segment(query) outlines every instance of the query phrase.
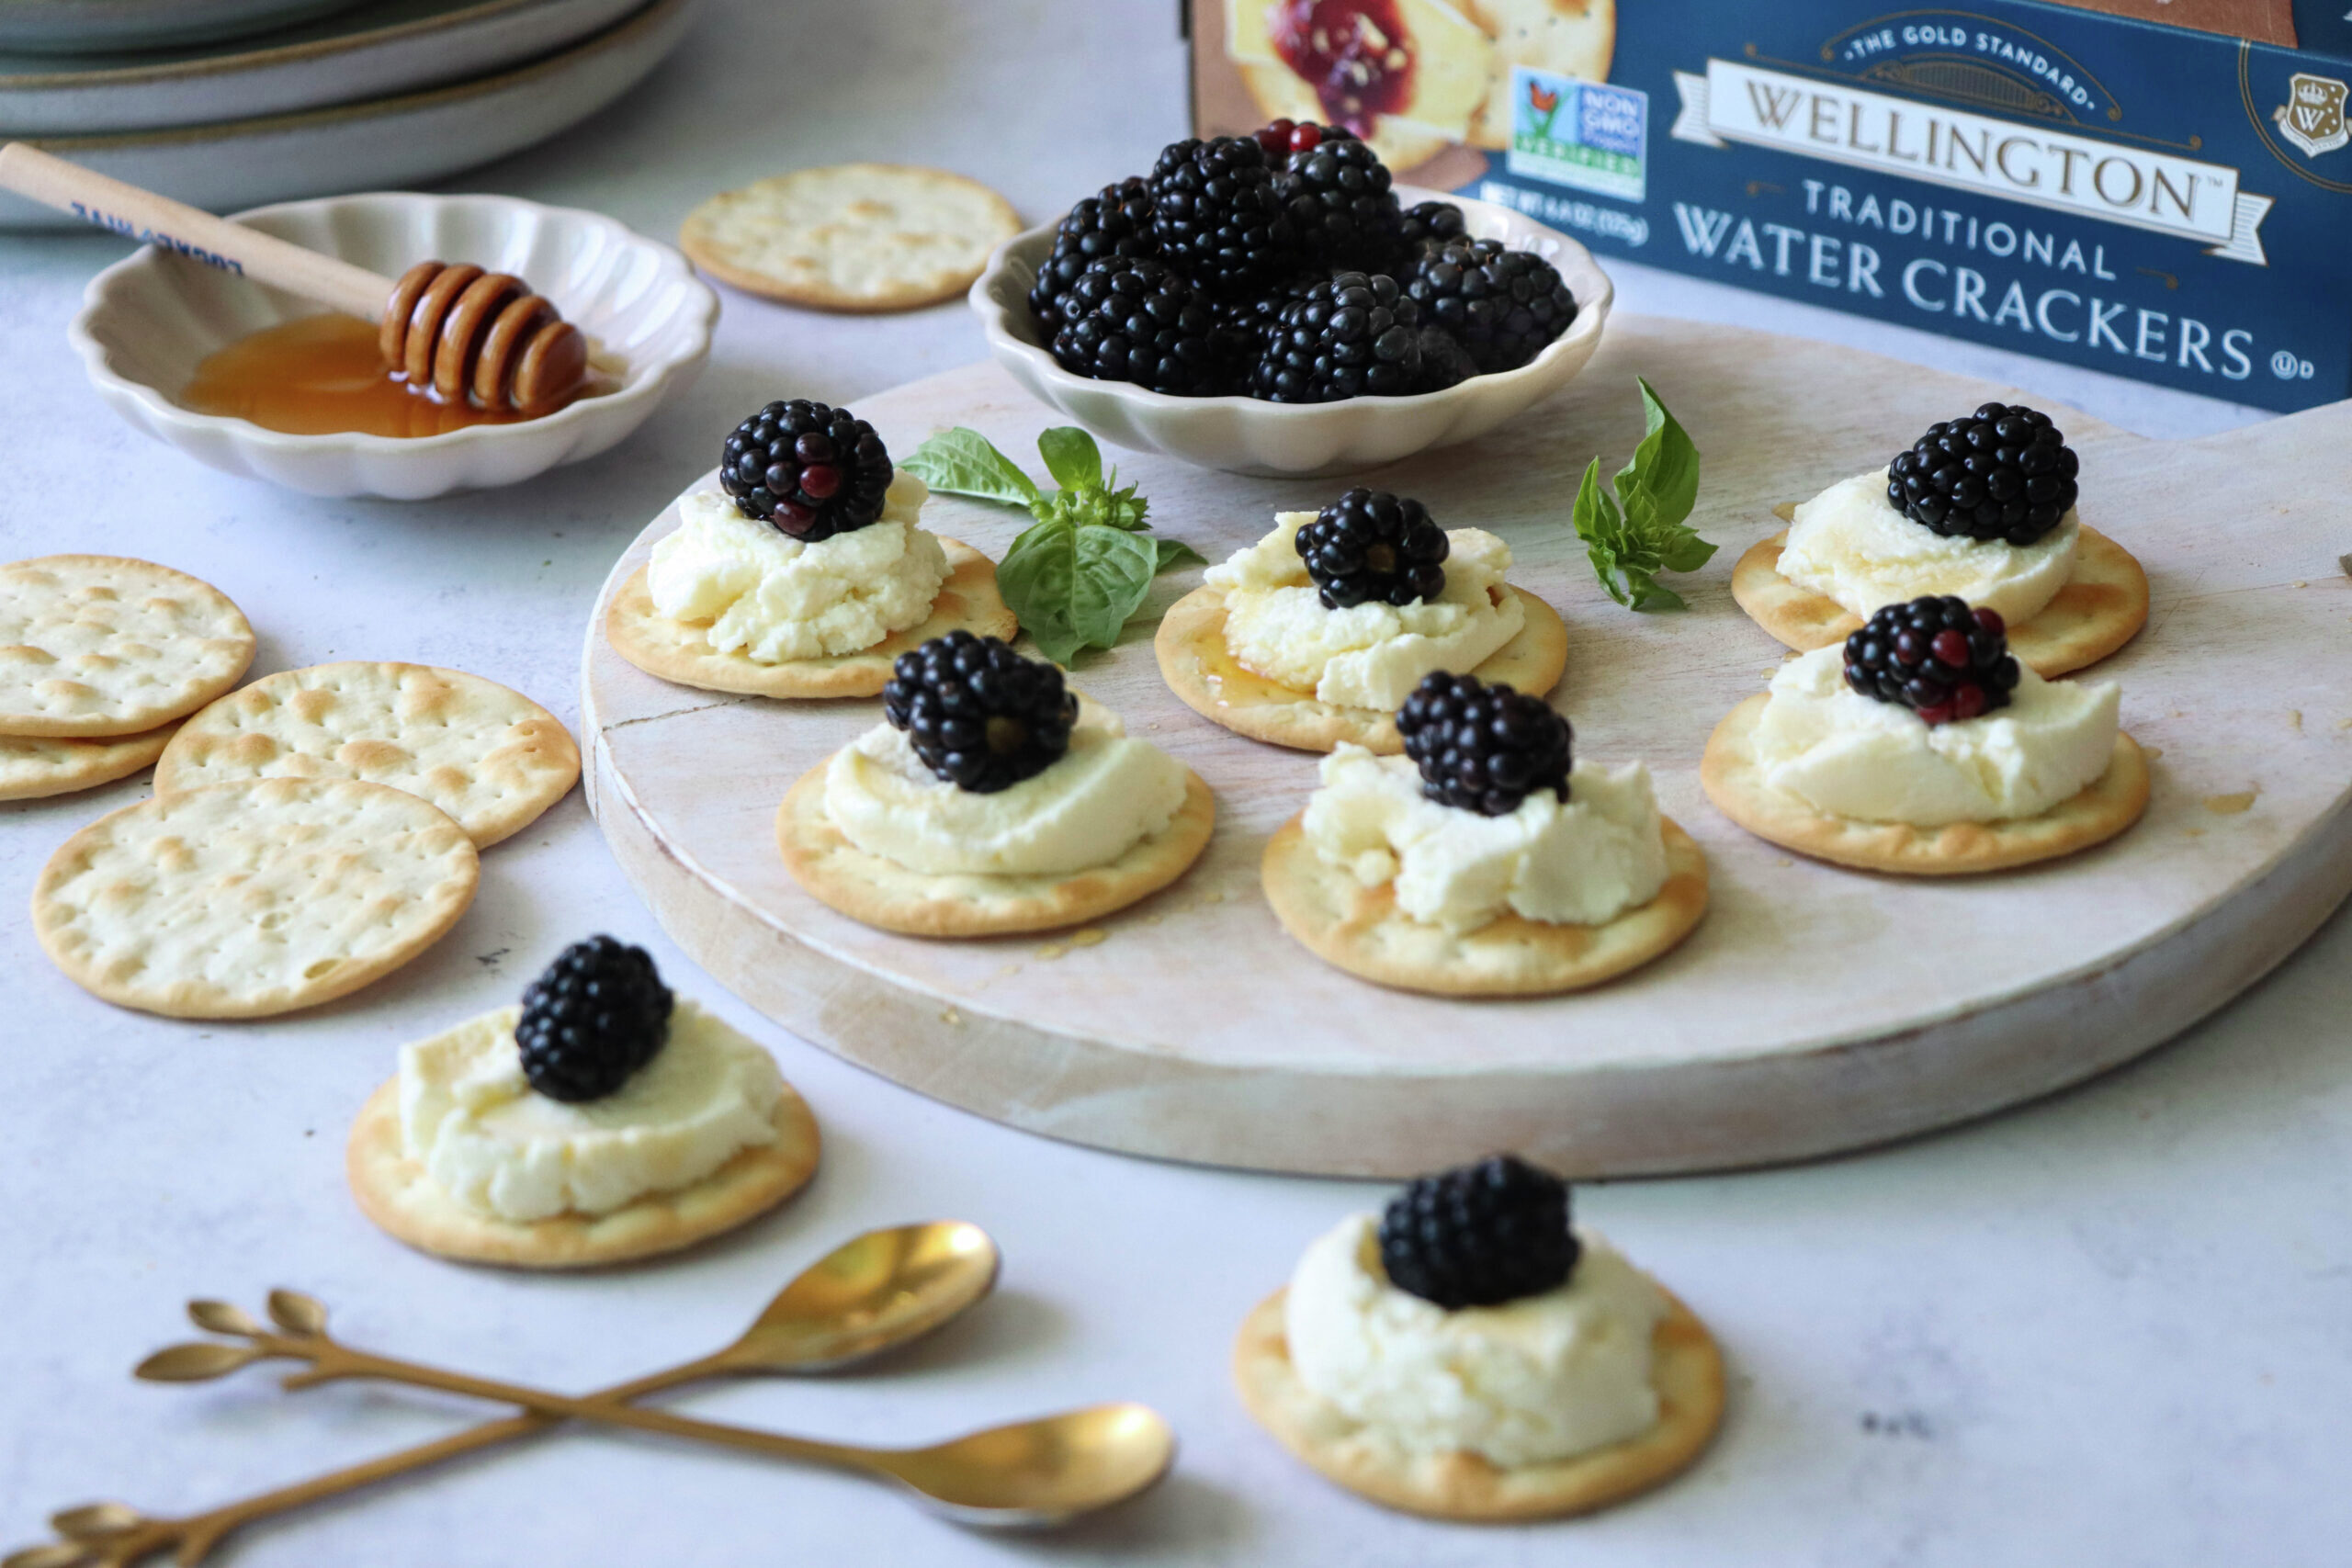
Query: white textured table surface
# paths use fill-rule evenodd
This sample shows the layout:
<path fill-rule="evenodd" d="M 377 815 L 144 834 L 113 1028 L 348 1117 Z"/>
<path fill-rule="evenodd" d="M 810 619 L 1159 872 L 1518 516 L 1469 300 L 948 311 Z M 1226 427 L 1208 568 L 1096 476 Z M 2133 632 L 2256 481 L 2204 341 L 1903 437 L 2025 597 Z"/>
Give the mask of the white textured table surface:
<path fill-rule="evenodd" d="M 74 826 L 141 795 L 141 784 L 0 809 L 0 1264 L 12 1289 L 0 1353 L 0 1544 L 35 1540 L 48 1508 L 102 1496 L 181 1512 L 447 1431 L 474 1412 L 435 1398 L 351 1385 L 289 1396 L 260 1372 L 196 1390 L 133 1385 L 128 1367 L 181 1332 L 179 1302 L 293 1284 L 323 1296 L 355 1341 L 447 1365 L 584 1389 L 715 1346 L 827 1243 L 876 1223 L 955 1213 L 987 1224 L 1009 1258 L 1001 1295 L 927 1348 L 857 1380 L 744 1386 L 684 1396 L 695 1411 L 848 1438 L 914 1438 L 1104 1396 L 1151 1400 L 1184 1440 L 1177 1476 L 1144 1504 L 1053 1539 L 963 1534 L 858 1483 L 639 1439 L 580 1432 L 300 1517 L 230 1544 L 245 1563 L 996 1563 L 1025 1561 L 1425 1568 L 1544 1563 L 1937 1564 L 2339 1562 L 2352 1517 L 2342 1466 L 2352 1411 L 2352 925 L 2344 915 L 2253 996 L 2149 1061 L 2053 1101 L 1908 1146 L 1804 1168 L 1583 1190 L 1579 1208 L 1698 1307 L 1724 1339 L 1736 1379 L 1723 1441 L 1681 1483 L 1596 1520 L 1513 1531 L 1440 1528 L 1385 1516 L 1314 1481 L 1251 1426 L 1226 1388 L 1231 1331 L 1312 1234 L 1380 1190 L 1155 1166 L 1039 1142 L 944 1110 L 839 1064 L 714 995 L 628 893 L 576 795 L 488 859 L 482 897 L 451 938 L 395 978 L 318 1013 L 259 1026 L 187 1026 L 108 1010 L 41 961 L 20 910 L 35 869 Z M 112 240 L 0 239 L 0 559 L 78 548 L 149 556 L 209 577 L 244 605 L 263 637 L 259 671 L 348 657 L 430 660 L 511 682 L 571 718 L 582 619 L 609 560 L 750 408 L 782 394 L 846 400 L 978 356 L 981 340 L 959 306 L 873 321 L 813 318 L 733 297 L 702 383 L 620 450 L 529 488 L 415 507 L 311 501 L 203 471 L 116 423 L 84 386 L 62 333 L 85 277 L 120 251 Z M 340 1179 L 345 1126 L 402 1041 L 509 998 L 562 942 L 595 929 L 650 943 L 672 976 L 769 1041 L 825 1124 L 827 1162 L 808 1195 L 736 1238 L 671 1265 L 570 1280 L 464 1270 L 403 1251 L 356 1215 Z M 737 4 L 713 3 L 682 54 L 594 128 L 457 183 L 602 209 L 662 235 L 707 190 L 794 164 L 865 157 L 948 163 L 994 183 L 1033 217 L 1136 167 L 1182 129 L 1183 67 L 1166 0 Z M 2193 434 L 2250 417 L 2240 411 L 1619 266 L 1623 306 L 1818 333 L 2023 385 L 2151 434 Z"/>

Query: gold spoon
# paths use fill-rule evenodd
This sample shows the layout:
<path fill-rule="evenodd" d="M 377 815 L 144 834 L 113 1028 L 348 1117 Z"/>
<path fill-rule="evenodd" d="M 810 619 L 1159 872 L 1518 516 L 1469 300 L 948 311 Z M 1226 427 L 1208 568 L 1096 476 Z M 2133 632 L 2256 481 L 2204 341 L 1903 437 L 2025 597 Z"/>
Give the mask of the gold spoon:
<path fill-rule="evenodd" d="M 714 1354 L 605 1390 L 596 1398 L 625 1402 L 714 1376 L 825 1371 L 841 1369 L 924 1337 L 981 1301 L 993 1287 L 1001 1262 L 994 1243 L 979 1227 L 960 1222 L 936 1222 L 871 1231 L 838 1247 L 784 1287 L 740 1339 Z M 172 1551 L 183 1565 L 199 1562 L 232 1531 L 265 1517 L 471 1452 L 547 1430 L 560 1418 L 534 1413 L 509 1417 L 308 1481 L 181 1518 L 152 1517 L 117 1502 L 64 1509 L 51 1519 L 61 1539 L 0 1558 L 0 1568 L 113 1568 Z M 324 1323 L 316 1303 L 279 1292 L 271 1298 L 272 1316 L 290 1333 Z M 182 1347 L 184 1363 L 210 1359 L 218 1376 L 259 1358 L 260 1351 L 227 1344 Z M 197 1303 L 189 1310 L 198 1325 L 222 1332 L 260 1331 L 246 1314 L 223 1303 Z"/>
<path fill-rule="evenodd" d="M 309 1365 L 283 1381 L 289 1390 L 355 1378 L 388 1382 L 521 1406 L 542 1415 L 589 1420 L 876 1474 L 899 1482 L 935 1511 L 972 1526 L 1048 1526 L 1127 1499 L 1159 1481 L 1173 1460 L 1173 1435 L 1162 1416 L 1138 1403 L 1103 1404 L 995 1427 L 917 1450 L 881 1449 L 828 1442 L 693 1418 L 597 1396 L 573 1397 L 381 1356 L 341 1343 L 327 1335 L 325 1307 L 310 1297 L 283 1290 L 271 1292 L 268 1312 L 282 1332 L 270 1332 L 226 1303 L 192 1302 L 191 1314 L 201 1325 L 241 1337 L 245 1343 L 198 1342 L 168 1348 L 143 1361 L 134 1375 L 164 1382 L 206 1381 L 260 1359 L 290 1359 Z"/>

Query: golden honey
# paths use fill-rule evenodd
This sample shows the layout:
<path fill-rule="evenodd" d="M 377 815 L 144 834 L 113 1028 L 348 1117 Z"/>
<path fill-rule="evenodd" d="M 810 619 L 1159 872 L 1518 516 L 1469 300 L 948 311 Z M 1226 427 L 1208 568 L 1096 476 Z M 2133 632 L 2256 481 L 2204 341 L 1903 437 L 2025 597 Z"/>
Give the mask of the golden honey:
<path fill-rule="evenodd" d="M 239 418 L 265 428 L 291 434 L 364 434 L 400 438 L 433 436 L 476 425 L 520 423 L 526 415 L 439 398 L 426 389 L 416 389 L 385 362 L 377 325 L 349 316 L 329 313 L 296 319 L 243 338 L 205 357 L 176 401 L 192 412 Z M 596 396 L 610 387 L 592 380 L 576 396 Z"/>

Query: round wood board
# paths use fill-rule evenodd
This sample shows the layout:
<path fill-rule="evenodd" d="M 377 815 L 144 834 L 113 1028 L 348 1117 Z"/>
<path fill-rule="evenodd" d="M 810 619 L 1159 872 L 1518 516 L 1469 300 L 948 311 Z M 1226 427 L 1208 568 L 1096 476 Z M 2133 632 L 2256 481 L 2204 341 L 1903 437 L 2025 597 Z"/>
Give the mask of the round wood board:
<path fill-rule="evenodd" d="M 1934 883 L 1850 873 L 1790 856 L 1731 826 L 1701 795 L 1696 768 L 1716 718 L 1765 682 L 1785 653 L 1731 602 L 1731 564 L 1781 523 L 1771 509 L 1883 462 L 1924 429 L 2004 389 L 1834 346 L 1713 326 L 1634 318 L 1616 321 L 1591 367 L 1562 393 L 1481 441 L 1364 475 L 1364 482 L 1420 497 L 1443 524 L 1493 528 L 1517 553 L 1512 581 L 1559 608 L 1572 636 L 1568 671 L 1554 699 L 1576 722 L 1579 756 L 1650 763 L 1664 809 L 1690 829 L 1710 857 L 1713 905 L 1693 937 L 1661 962 L 1596 991 L 1545 1001 L 1452 1002 L 1377 988 L 1326 966 L 1283 936 L 1258 888 L 1261 849 L 1316 783 L 1316 757 L 1248 742 L 1188 711 L 1161 682 L 1150 644 L 1156 618 L 1199 574 L 1168 573 L 1115 651 L 1082 660 L 1076 682 L 1202 773 L 1219 795 L 1216 838 L 1187 878 L 1082 936 L 936 942 L 871 931 L 820 906 L 787 877 L 771 837 L 775 807 L 792 781 L 880 718 L 878 701 L 789 704 L 673 687 L 625 664 L 601 637 L 605 602 L 676 519 L 658 516 L 618 563 L 589 624 L 582 688 L 590 802 L 622 866 L 671 934 L 719 980 L 786 1027 L 913 1089 L 1025 1130 L 1123 1151 L 1223 1165 L 1330 1174 L 1407 1176 L 1509 1147 L 1580 1177 L 1693 1170 L 1820 1156 L 1939 1126 L 2042 1094 L 2137 1055 L 2229 999 L 2290 952 L 2352 886 L 2352 589 L 2335 558 L 2352 543 L 2339 509 L 2352 403 L 2198 442 L 2155 444 L 2053 408 L 2083 459 L 2086 518 L 2140 556 L 2153 582 L 2147 631 L 2085 678 L 2121 682 L 2125 726 L 2157 759 L 2147 818 L 2111 846 L 2026 873 Z M 1721 550 L 1679 587 L 1688 612 L 1634 615 L 1600 592 L 1568 521 L 1577 475 L 1594 453 L 1613 472 L 1641 436 L 1637 371 L 1690 428 L 1706 463 L 1695 525 Z M 1153 524 L 1216 559 L 1265 532 L 1275 511 L 1324 504 L 1340 482 L 1253 479 L 1113 452 L 1150 501 Z M 975 427 L 1030 467 L 1044 412 L 991 366 L 972 366 L 859 402 L 896 452 L 952 423 Z M 1027 519 L 1011 509 L 940 498 L 925 525 L 998 555 Z"/>

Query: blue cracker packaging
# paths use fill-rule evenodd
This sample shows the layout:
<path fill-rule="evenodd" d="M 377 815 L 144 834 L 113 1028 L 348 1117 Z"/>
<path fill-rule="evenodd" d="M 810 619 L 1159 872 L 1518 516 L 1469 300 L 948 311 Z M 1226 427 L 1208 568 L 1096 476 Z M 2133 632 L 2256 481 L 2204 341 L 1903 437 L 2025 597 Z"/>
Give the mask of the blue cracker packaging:
<path fill-rule="evenodd" d="M 1203 133 L 1239 133 L 1277 117 L 1345 123 L 1373 141 L 1400 179 L 1516 207 L 1611 255 L 2212 396 L 2289 411 L 2352 393 L 2352 37 L 2346 0 L 1984 0 L 1965 9 L 1888 9 L 1852 0 L 1193 0 L 1194 121 Z"/>

